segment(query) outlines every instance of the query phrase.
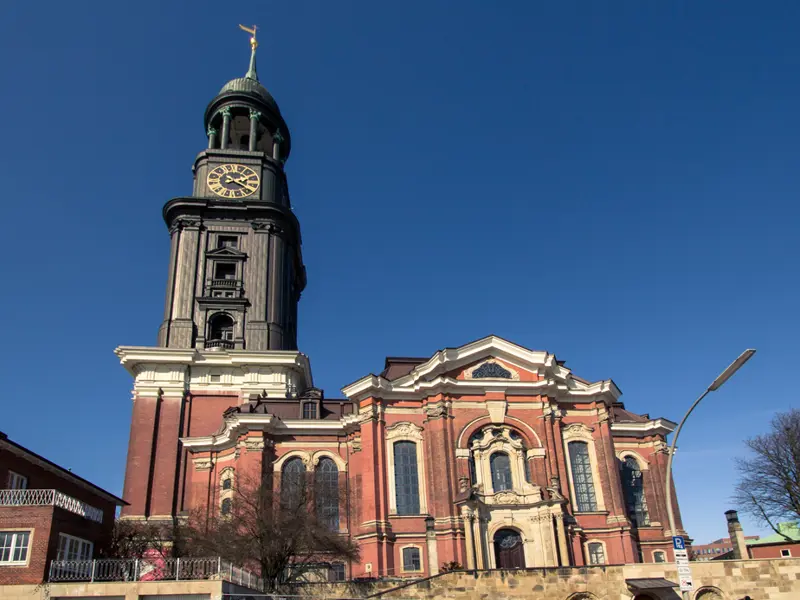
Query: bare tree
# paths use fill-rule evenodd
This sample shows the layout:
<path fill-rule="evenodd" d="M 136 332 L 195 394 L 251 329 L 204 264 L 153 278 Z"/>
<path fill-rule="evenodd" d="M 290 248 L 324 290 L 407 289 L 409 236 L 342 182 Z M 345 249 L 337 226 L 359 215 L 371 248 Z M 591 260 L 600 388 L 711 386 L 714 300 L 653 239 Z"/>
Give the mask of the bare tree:
<path fill-rule="evenodd" d="M 268 589 L 273 590 L 283 584 L 299 580 L 319 563 L 341 562 L 359 559 L 358 548 L 345 533 L 340 533 L 339 520 L 346 506 L 341 486 L 326 485 L 322 482 L 314 483 L 312 474 L 303 472 L 283 476 L 282 482 L 266 477 L 256 480 L 242 476 L 238 480 L 230 503 L 226 504 L 224 515 L 218 507 L 194 512 L 189 521 L 190 533 L 195 553 L 218 556 L 244 566 L 257 565 Z"/>
<path fill-rule="evenodd" d="M 747 440 L 746 444 L 751 452 L 750 457 L 737 459 L 737 468 L 740 477 L 734 498 L 744 511 L 770 526 L 775 532 L 789 539 L 776 525 L 781 520 L 800 520 L 800 410 L 792 409 L 787 412 L 777 414 L 772 420 L 770 432 Z"/>
<path fill-rule="evenodd" d="M 111 537 L 99 550 L 99 555 L 104 558 L 151 558 L 156 555 L 164 559 L 189 555 L 193 545 L 190 541 L 191 530 L 179 520 L 159 521 L 117 520 L 114 524 Z"/>

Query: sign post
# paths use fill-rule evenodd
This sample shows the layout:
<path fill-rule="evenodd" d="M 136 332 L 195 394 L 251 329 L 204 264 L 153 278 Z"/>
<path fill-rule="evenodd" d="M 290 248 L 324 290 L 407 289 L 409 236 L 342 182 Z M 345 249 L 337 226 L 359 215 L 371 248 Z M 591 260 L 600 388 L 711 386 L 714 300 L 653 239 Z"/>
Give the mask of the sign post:
<path fill-rule="evenodd" d="M 684 539 L 680 536 L 673 536 L 673 551 L 675 558 L 680 588 L 681 592 L 690 592 L 694 590 L 693 582 L 689 565 L 688 553 L 685 547 Z"/>

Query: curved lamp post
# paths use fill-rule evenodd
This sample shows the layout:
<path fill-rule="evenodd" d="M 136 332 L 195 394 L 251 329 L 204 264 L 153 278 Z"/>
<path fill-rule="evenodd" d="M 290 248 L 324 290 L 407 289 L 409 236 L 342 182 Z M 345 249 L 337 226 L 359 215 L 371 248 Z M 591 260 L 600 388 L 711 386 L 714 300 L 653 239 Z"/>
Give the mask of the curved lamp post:
<path fill-rule="evenodd" d="M 675 432 L 670 448 L 666 472 L 666 493 L 667 511 L 670 531 L 672 536 L 678 535 L 677 533 L 672 503 L 672 463 L 679 434 L 686 420 L 696 407 L 708 393 L 717 390 L 737 371 L 755 354 L 756 349 L 748 349 L 743 352 L 726 370 L 721 373 L 703 393 L 691 406 L 680 422 Z M 688 593 L 684 591 L 683 597 L 688 599 Z"/>

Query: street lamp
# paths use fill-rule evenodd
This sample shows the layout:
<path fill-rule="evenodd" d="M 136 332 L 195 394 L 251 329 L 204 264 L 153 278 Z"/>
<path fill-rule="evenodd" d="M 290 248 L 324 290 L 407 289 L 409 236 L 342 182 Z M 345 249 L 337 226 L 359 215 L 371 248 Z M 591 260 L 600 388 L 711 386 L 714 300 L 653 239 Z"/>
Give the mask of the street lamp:
<path fill-rule="evenodd" d="M 669 452 L 666 474 L 666 493 L 667 511 L 670 530 L 673 537 L 677 533 L 672 503 L 672 463 L 679 434 L 685 422 L 694 409 L 703 399 L 707 394 L 718 389 L 737 371 L 755 354 L 756 349 L 747 349 L 726 369 L 721 373 L 703 393 L 691 406 L 680 422 L 675 432 Z M 688 592 L 683 592 L 684 599 L 688 599 Z"/>

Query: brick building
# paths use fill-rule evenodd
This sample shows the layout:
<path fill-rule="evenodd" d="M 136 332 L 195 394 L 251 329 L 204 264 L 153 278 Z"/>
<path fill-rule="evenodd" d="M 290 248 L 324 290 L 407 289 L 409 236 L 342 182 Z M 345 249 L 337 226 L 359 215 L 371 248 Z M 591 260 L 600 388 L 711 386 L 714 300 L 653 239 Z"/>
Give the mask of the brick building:
<path fill-rule="evenodd" d="M 778 532 L 760 539 L 747 541 L 747 548 L 749 556 L 754 559 L 800 557 L 800 528 L 797 522 L 784 522 L 777 525 Z"/>
<path fill-rule="evenodd" d="M 0 482 L 4 486 L 0 491 L 0 584 L 34 584 L 44 582 L 50 560 L 81 560 L 93 558 L 95 550 L 107 542 L 112 530 L 117 507 L 124 504 L 123 500 L 14 442 L 0 431 Z"/>
<path fill-rule="evenodd" d="M 257 79 L 254 43 L 248 74 L 226 84 L 204 111 L 209 146 L 195 158 L 193 194 L 168 201 L 162 211 L 171 239 L 165 311 L 155 347 L 119 347 L 116 354 L 134 379 L 132 424 L 124 490 L 123 518 L 171 519 L 197 508 L 224 511 L 236 498 L 236 479 L 245 475 L 311 473 L 345 489 L 352 501 L 325 508 L 332 527 L 361 544 L 361 562 L 342 567 L 350 575 L 419 575 L 437 572 L 440 564 L 451 561 L 478 568 L 671 561 L 665 501 L 666 438 L 676 424 L 625 410 L 613 380 L 590 382 L 578 377 L 551 353 L 531 350 L 494 335 L 420 358 L 388 358 L 380 375 L 368 375 L 342 388 L 344 398 L 330 399 L 314 386 L 309 358 L 297 350 L 297 304 L 306 282 L 298 220 L 292 211 L 284 165 L 290 150 L 290 134 L 275 100 Z"/>
<path fill-rule="evenodd" d="M 732 553 L 734 549 L 734 542 L 728 537 L 715 540 L 706 544 L 694 544 L 692 548 L 691 560 L 696 561 L 705 561 L 714 560 L 724 556 L 726 559 L 732 557 Z M 745 540 L 749 542 L 758 540 L 759 536 L 746 536 Z"/>

